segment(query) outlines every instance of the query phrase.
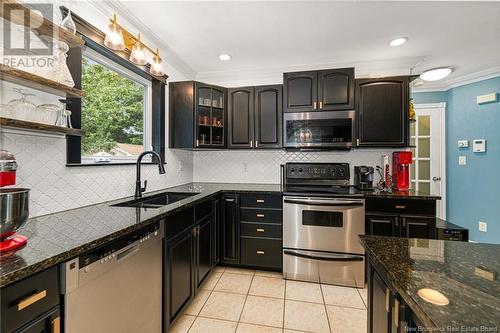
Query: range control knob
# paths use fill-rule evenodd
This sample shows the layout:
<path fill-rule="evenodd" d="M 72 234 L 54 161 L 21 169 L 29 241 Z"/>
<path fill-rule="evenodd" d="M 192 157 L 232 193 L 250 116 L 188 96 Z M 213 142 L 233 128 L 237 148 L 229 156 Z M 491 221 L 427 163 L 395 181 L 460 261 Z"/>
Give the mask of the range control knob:
<path fill-rule="evenodd" d="M 298 173 L 300 173 L 304 172 L 303 171 L 302 167 L 301 169 L 300 167 L 298 171 L 300 172 Z"/>

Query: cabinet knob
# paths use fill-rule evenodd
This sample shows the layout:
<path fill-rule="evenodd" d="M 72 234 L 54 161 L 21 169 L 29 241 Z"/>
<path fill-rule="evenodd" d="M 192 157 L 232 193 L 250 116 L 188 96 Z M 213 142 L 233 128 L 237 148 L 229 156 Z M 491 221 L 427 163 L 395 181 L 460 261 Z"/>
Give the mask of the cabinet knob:
<path fill-rule="evenodd" d="M 261 228 L 257 228 L 256 231 L 259 232 L 265 232 L 265 229 Z"/>
<path fill-rule="evenodd" d="M 265 253 L 265 252 L 261 250 L 257 250 L 256 253 L 259 255 L 264 255 Z"/>
<path fill-rule="evenodd" d="M 256 216 L 260 218 L 264 218 L 266 216 L 263 214 L 256 214 Z"/>
<path fill-rule="evenodd" d="M 263 199 L 257 199 L 256 202 L 259 203 L 263 203 L 266 201 Z"/>

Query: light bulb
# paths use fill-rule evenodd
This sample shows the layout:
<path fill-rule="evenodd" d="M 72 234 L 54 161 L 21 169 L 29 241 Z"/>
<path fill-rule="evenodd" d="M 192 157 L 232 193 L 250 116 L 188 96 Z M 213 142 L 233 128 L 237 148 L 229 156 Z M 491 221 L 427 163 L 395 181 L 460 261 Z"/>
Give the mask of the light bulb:
<path fill-rule="evenodd" d="M 153 59 L 153 63 L 151 65 L 150 69 L 150 73 L 155 76 L 160 76 L 164 75 L 163 68 L 161 63 L 162 61 L 159 55 L 159 52 L 157 48 L 157 51 Z"/>
<path fill-rule="evenodd" d="M 138 39 L 136 43 L 133 46 L 131 50 L 130 61 L 136 64 L 142 66 L 147 64 L 145 63 L 147 63 L 145 50 L 140 38 L 140 34 L 138 34 Z"/>
<path fill-rule="evenodd" d="M 125 49 L 125 44 L 121 28 L 120 28 L 116 22 L 116 14 L 114 14 L 113 18 L 109 24 L 108 26 L 108 30 L 106 33 L 104 41 L 104 45 L 112 50 L 121 51 Z"/>

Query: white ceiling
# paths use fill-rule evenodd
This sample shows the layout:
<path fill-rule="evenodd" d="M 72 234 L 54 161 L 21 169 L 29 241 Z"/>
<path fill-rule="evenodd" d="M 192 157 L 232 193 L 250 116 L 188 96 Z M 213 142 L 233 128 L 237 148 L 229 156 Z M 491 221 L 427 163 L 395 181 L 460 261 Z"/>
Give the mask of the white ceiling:
<path fill-rule="evenodd" d="M 249 84 L 279 82 L 282 71 L 349 66 L 356 66 L 356 76 L 372 76 L 409 73 L 409 68 L 420 62 L 415 72 L 439 66 L 455 66 L 455 71 L 446 81 L 448 85 L 461 78 L 500 71 L 500 2 L 388 2 L 364 1 L 324 2 L 302 1 L 289 2 L 277 1 L 258 2 L 164 1 L 115 1 L 111 4 L 131 21 L 140 22 L 175 54 L 165 55 L 179 60 L 179 66 L 196 78 L 215 83 L 238 84 Z M 389 47 L 388 42 L 399 35 L 409 37 L 408 43 L 400 47 Z M 218 59 L 220 53 L 227 53 L 233 56 L 231 61 L 223 62 Z"/>

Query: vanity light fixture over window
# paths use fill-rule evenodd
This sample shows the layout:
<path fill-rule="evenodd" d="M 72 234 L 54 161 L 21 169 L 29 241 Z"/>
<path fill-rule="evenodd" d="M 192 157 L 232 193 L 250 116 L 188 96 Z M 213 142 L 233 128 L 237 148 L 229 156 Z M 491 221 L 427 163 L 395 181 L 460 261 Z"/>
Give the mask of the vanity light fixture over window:
<path fill-rule="evenodd" d="M 148 50 L 153 56 L 153 63 L 150 68 L 150 74 L 157 76 L 165 75 L 162 66 L 162 61 L 158 49 L 154 50 L 143 42 L 142 42 L 140 33 L 135 37 L 126 29 L 118 23 L 116 14 L 113 14 L 113 16 L 110 20 L 104 41 L 104 45 L 109 48 L 116 51 L 122 51 L 126 49 L 130 49 L 130 61 L 137 65 L 142 66 L 146 65 L 147 61 L 146 54 Z"/>

